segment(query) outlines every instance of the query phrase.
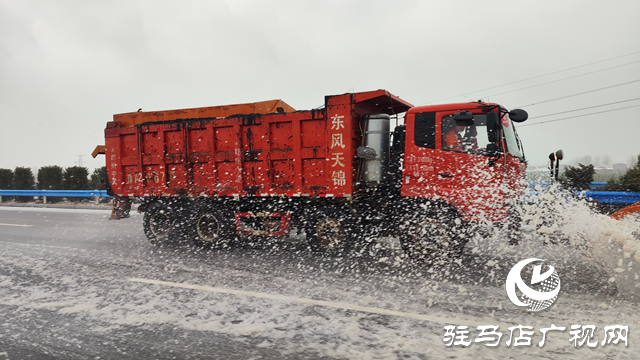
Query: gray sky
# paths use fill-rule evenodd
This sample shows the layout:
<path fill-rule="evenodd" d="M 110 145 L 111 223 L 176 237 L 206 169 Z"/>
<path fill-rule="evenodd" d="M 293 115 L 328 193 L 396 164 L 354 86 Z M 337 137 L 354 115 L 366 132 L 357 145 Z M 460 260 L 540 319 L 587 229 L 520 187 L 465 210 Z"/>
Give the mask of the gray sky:
<path fill-rule="evenodd" d="M 281 99 L 300 111 L 322 106 L 325 95 L 384 88 L 415 105 L 478 100 L 497 102 L 508 108 L 522 107 L 529 112 L 531 119 L 518 127 L 530 164 L 544 165 L 550 152 L 563 148 L 567 160 L 586 155 L 610 155 L 614 162 L 623 162 L 640 153 L 640 100 L 622 101 L 640 98 L 640 1 L 616 1 L 541 0 L 353 1 L 254 0 L 166 1 L 58 1 L 0 0 L 0 168 L 33 167 L 48 165 L 73 166 L 83 154 L 83 165 L 93 168 L 104 165 L 104 157 L 90 158 L 94 145 L 104 144 L 103 129 L 114 113 L 196 107 Z M 546 115 L 589 107 L 595 108 L 551 116 Z"/>

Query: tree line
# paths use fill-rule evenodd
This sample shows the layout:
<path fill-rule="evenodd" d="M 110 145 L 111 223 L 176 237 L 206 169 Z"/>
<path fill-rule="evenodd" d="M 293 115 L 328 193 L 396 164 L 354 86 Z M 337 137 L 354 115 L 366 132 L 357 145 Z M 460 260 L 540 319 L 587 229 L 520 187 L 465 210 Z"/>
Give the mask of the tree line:
<path fill-rule="evenodd" d="M 16 167 L 15 170 L 7 169 L 0 169 L 0 189 L 31 190 L 105 190 L 106 186 L 105 182 L 107 177 L 106 167 L 97 168 L 90 174 L 88 168 L 79 166 L 63 168 L 59 166 L 44 166 L 38 169 L 37 176 L 34 176 L 33 171 L 27 167 Z"/>
<path fill-rule="evenodd" d="M 586 165 L 579 162 L 578 166 L 568 166 L 560 180 L 565 186 L 575 190 L 587 190 L 590 188 L 590 184 L 594 180 L 595 170 L 593 165 Z M 621 176 L 617 182 L 610 182 L 601 189 L 604 191 L 619 191 L 640 192 L 640 155 L 638 155 L 636 164 L 626 171 L 626 173 Z"/>

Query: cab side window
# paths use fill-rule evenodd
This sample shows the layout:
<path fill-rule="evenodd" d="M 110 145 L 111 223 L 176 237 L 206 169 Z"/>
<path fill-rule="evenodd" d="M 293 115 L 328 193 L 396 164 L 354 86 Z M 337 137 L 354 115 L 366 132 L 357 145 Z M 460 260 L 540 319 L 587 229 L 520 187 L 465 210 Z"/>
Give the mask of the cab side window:
<path fill-rule="evenodd" d="M 453 116 L 447 116 L 442 119 L 441 127 L 442 141 L 442 150 L 449 151 L 461 153 L 480 155 L 486 154 L 485 150 L 488 143 L 486 120 L 486 114 L 474 114 L 473 120 L 466 122 L 456 122 Z M 482 133 L 482 137 L 477 135 Z"/>
<path fill-rule="evenodd" d="M 419 113 L 415 115 L 415 142 L 416 146 L 427 148 L 435 149 L 436 139 L 435 135 L 436 119 L 435 112 L 431 112 L 429 113 Z"/>
<path fill-rule="evenodd" d="M 441 125 L 442 143 L 442 149 L 446 151 L 452 151 L 461 152 L 463 151 L 462 142 L 462 138 L 457 129 L 460 129 L 456 125 L 456 123 L 451 116 L 443 118 Z"/>

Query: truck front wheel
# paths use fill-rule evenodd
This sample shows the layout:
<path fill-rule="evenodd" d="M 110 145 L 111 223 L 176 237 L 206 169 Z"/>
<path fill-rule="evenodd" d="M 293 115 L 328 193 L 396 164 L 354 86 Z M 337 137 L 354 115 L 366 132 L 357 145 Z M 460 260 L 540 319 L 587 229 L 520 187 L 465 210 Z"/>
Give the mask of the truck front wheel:
<path fill-rule="evenodd" d="M 424 217 L 415 220 L 404 226 L 399 235 L 402 247 L 409 257 L 432 264 L 440 258 L 444 259 L 461 254 L 466 243 L 458 227 L 455 226 L 455 222 L 447 219 L 439 219 L 435 217 Z"/>

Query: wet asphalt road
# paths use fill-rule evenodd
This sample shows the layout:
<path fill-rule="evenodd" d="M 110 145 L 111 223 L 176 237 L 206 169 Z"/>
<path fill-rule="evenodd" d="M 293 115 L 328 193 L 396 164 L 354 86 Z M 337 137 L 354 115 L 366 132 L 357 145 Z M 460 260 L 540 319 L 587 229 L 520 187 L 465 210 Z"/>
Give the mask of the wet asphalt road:
<path fill-rule="evenodd" d="M 504 294 L 504 278 L 515 261 L 512 248 L 503 252 L 470 243 L 464 258 L 429 269 L 406 258 L 393 242 L 373 243 L 341 257 L 325 256 L 307 250 L 302 237 L 268 244 L 236 245 L 228 249 L 202 251 L 184 246 L 157 248 L 147 242 L 142 232 L 140 214 L 124 221 L 108 221 L 108 210 L 0 209 L 0 359 L 287 359 L 390 358 L 423 359 L 472 356 L 476 358 L 526 358 L 531 353 L 512 348 L 490 349 L 485 347 L 447 348 L 442 343 L 443 324 L 511 324 L 526 323 L 542 325 L 591 321 L 602 327 L 613 321 L 638 322 L 637 306 L 616 297 L 615 287 L 608 283 L 606 274 L 580 263 L 574 253 L 565 254 L 555 265 L 562 276 L 564 294 L 551 311 L 534 316 L 512 306 Z M 562 343 L 534 351 L 531 358 L 557 357 L 583 359 L 584 355 Z M 162 281 L 170 285 L 141 283 L 131 279 Z M 624 348 L 616 358 L 635 358 Z M 181 288 L 170 284 L 184 284 L 208 288 Z M 592 352 L 593 358 L 603 358 L 604 353 Z"/>

